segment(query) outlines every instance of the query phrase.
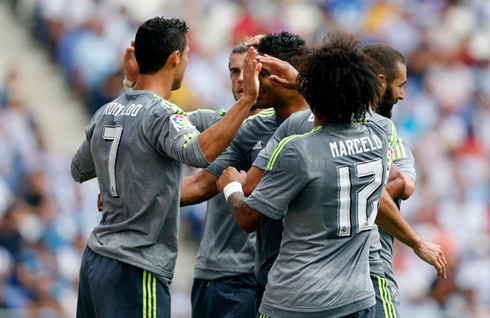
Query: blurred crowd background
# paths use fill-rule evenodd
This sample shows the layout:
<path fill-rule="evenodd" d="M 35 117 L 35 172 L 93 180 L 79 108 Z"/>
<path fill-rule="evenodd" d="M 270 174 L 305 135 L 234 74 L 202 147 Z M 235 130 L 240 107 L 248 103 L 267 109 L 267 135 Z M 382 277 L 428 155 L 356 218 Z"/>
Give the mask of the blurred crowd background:
<path fill-rule="evenodd" d="M 418 259 L 409 248 L 396 244 L 395 268 L 403 299 L 401 310 L 402 317 L 490 317 L 490 21 L 490 0 L 318 0 L 314 1 L 286 0 L 225 1 L 221 0 L 140 1 L 118 0 L 1 0 L 0 5 L 29 36 L 29 40 L 55 64 L 71 95 L 82 101 L 79 105 L 87 115 L 78 119 L 84 127 L 93 111 L 122 93 L 122 56 L 140 24 L 149 18 L 159 15 L 183 18 L 189 25 L 189 61 L 183 87 L 172 95 L 172 100 L 186 110 L 201 108 L 227 109 L 234 104 L 227 66 L 230 49 L 249 35 L 286 30 L 301 35 L 309 45 L 319 45 L 328 32 L 336 31 L 353 36 L 364 44 L 375 41 L 385 42 L 399 50 L 407 57 L 408 77 L 404 100 L 396 104 L 393 112 L 399 135 L 414 152 L 418 177 L 415 194 L 402 204 L 402 213 L 424 238 L 442 245 L 450 265 L 447 280 L 437 279 L 435 270 Z M 0 71 L 0 317 L 74 317 L 80 261 L 89 234 L 100 218 L 96 208 L 97 183 L 78 185 L 71 178 L 69 170 L 72 153 L 51 147 L 39 124 L 39 110 L 34 116 L 20 88 L 26 79 L 23 75 L 20 61 L 6 61 Z M 180 263 L 172 290 L 173 317 L 190 317 L 190 287 L 192 283 L 192 260 L 200 238 L 205 205 L 182 209 L 182 252 L 191 259 Z M 8 50 L 10 43 L 1 43 L 1 50 Z M 75 150 L 81 140 L 71 140 Z M 59 138 L 66 133 L 59 130 Z"/>

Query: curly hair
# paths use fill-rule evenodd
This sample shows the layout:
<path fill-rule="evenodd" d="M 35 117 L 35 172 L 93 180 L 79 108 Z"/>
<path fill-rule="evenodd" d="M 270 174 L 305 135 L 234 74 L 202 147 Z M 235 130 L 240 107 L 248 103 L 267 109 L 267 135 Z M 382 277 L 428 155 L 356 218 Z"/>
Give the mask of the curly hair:
<path fill-rule="evenodd" d="M 182 54 L 187 44 L 186 34 L 189 29 L 185 22 L 176 18 L 170 19 L 166 19 L 162 17 L 156 17 L 146 21 L 140 26 L 136 34 L 135 41 L 135 55 L 141 74 L 154 74 L 164 67 L 170 55 L 177 50 Z"/>
<path fill-rule="evenodd" d="M 302 63 L 297 80 L 298 88 L 317 117 L 322 119 L 326 118 L 330 122 L 346 123 L 364 118 L 371 105 L 375 105 L 379 98 L 381 90 L 381 84 L 378 78 L 374 62 L 367 56 L 362 53 L 358 47 L 359 42 L 352 39 L 348 41 L 337 34 L 329 35 L 330 42 L 324 41 L 322 46 L 315 48 L 302 57 Z"/>

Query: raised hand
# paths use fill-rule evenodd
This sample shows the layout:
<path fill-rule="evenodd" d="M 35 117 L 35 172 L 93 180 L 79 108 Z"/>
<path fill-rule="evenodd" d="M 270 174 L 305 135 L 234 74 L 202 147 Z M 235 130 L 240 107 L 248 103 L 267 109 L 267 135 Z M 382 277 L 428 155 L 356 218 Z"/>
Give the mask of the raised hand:
<path fill-rule="evenodd" d="M 136 82 L 139 76 L 139 66 L 136 60 L 135 55 L 135 40 L 132 40 L 131 44 L 128 48 L 127 46 L 124 56 L 124 68 L 126 76 L 127 79 L 132 82 Z"/>
<path fill-rule="evenodd" d="M 273 75 L 269 76 L 270 80 L 281 85 L 287 89 L 292 90 L 297 90 L 296 79 L 299 73 L 294 67 L 287 62 L 278 59 L 270 56 L 266 54 L 267 55 L 261 56 L 257 56 L 257 60 L 269 69 L 272 73 L 279 74 L 281 76 Z"/>
<path fill-rule="evenodd" d="M 259 34 L 247 39 L 243 42 L 244 45 L 249 46 L 257 46 L 262 38 L 265 37 L 265 34 Z"/>
<path fill-rule="evenodd" d="M 262 64 L 256 60 L 257 52 L 253 47 L 250 47 L 248 52 L 245 58 L 244 65 L 243 93 L 242 96 L 243 97 L 251 98 L 255 100 L 257 98 L 259 89 L 259 83 L 258 76 L 262 68 Z"/>

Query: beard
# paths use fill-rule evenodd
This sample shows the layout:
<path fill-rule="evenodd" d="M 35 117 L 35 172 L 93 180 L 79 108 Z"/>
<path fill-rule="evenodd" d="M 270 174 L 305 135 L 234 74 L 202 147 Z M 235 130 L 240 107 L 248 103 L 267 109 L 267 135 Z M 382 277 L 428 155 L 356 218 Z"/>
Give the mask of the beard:
<path fill-rule="evenodd" d="M 394 97 L 393 91 L 392 90 L 391 85 L 388 85 L 387 88 L 381 98 L 381 100 L 377 108 L 377 113 L 385 117 L 390 118 L 392 117 L 392 111 L 394 104 L 396 104 L 398 100 L 398 98 Z"/>

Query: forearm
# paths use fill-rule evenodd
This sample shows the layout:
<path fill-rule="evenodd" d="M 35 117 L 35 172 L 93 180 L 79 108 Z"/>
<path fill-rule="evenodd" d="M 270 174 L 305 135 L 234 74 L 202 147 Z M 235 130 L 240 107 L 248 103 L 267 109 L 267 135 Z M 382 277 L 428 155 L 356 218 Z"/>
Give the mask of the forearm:
<path fill-rule="evenodd" d="M 228 203 L 229 209 L 239 227 L 245 231 L 249 233 L 256 231 L 262 227 L 270 218 L 257 211 L 249 207 L 245 202 L 245 198 L 244 194 L 239 192 L 234 192 L 228 199 Z"/>
<path fill-rule="evenodd" d="M 236 135 L 241 125 L 246 118 L 251 107 L 255 100 L 246 96 L 242 96 L 224 117 L 218 122 L 200 134 L 198 138 L 201 149 L 208 162 L 214 161 L 226 148 L 232 141 Z"/>
<path fill-rule="evenodd" d="M 420 236 L 408 223 L 402 216 L 399 210 L 387 191 L 383 188 L 380 207 L 376 220 L 376 224 L 382 229 L 397 239 L 404 244 L 414 249 L 418 248 L 424 242 Z"/>
<path fill-rule="evenodd" d="M 260 182 L 263 174 L 264 172 L 265 171 L 254 166 L 252 166 L 252 168 L 248 171 L 247 176 L 247 181 L 243 189 L 244 193 L 244 194 L 247 198 L 253 191 Z"/>
<path fill-rule="evenodd" d="M 207 171 L 203 170 L 198 173 L 194 175 L 190 176 L 184 177 L 181 189 L 180 206 L 183 206 L 201 203 L 213 197 L 219 192 L 216 186 L 216 180 L 219 179 Z"/>

